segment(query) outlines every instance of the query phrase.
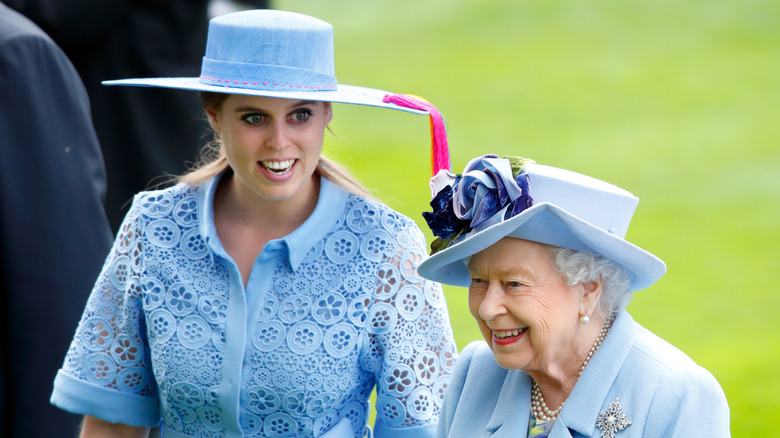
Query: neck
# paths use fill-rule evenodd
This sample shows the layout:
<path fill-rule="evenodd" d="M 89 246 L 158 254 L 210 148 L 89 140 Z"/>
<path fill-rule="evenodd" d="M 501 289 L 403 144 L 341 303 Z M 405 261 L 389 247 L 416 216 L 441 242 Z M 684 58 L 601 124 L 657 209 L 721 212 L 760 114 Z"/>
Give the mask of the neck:
<path fill-rule="evenodd" d="M 320 180 L 318 176 L 313 176 L 311 183 L 306 185 L 292 198 L 278 200 L 261 198 L 248 190 L 237 180 L 235 175 L 226 175 L 217 190 L 214 201 L 215 211 L 215 216 L 222 216 L 222 223 L 234 227 L 244 227 L 261 231 L 268 236 L 268 240 L 282 237 L 292 232 L 305 222 L 315 209 L 319 198 Z"/>
<path fill-rule="evenodd" d="M 264 201 L 246 194 L 236 188 L 238 184 L 233 176 L 228 175 L 221 181 L 214 198 L 214 223 L 220 240 L 225 250 L 235 262 L 241 274 L 245 286 L 247 285 L 256 259 L 269 241 L 286 236 L 302 225 L 313 212 L 318 201 L 320 181 L 318 177 L 314 177 L 313 183 L 306 185 L 306 192 L 301 193 L 292 200 Z"/>
<path fill-rule="evenodd" d="M 575 338 L 575 346 L 570 350 L 574 353 L 565 360 L 555 362 L 542 371 L 528 371 L 538 389 L 538 396 L 547 406 L 552 411 L 562 406 L 572 391 L 578 379 L 603 340 L 611 325 L 611 321 L 605 322 L 601 317 L 593 317 L 591 322 L 581 328 L 580 333 Z"/>

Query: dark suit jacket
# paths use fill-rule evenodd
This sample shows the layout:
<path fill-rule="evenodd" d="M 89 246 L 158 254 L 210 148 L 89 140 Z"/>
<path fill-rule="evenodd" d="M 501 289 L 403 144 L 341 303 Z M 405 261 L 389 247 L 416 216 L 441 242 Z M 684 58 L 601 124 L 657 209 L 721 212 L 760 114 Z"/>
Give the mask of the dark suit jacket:
<path fill-rule="evenodd" d="M 149 187 L 150 183 L 162 183 L 164 174 L 175 175 L 185 172 L 185 162 L 195 162 L 199 150 L 211 137 L 205 138 L 207 125 L 197 93 L 186 91 L 129 87 L 105 87 L 100 82 L 105 80 L 141 77 L 197 77 L 200 73 L 200 66 L 205 47 L 208 19 L 207 12 L 208 0 L 1 0 L 9 6 L 24 14 L 49 34 L 68 56 L 83 79 L 93 110 L 94 124 L 102 149 L 108 178 L 106 209 L 113 231 L 117 230 L 135 193 Z"/>
<path fill-rule="evenodd" d="M 105 173 L 99 145 L 92 125 L 88 100 L 78 74 L 61 50 L 33 22 L 0 3 L 0 437 L 75 437 L 80 418 L 54 408 L 49 402 L 53 379 L 64 358 L 89 293 L 110 247 L 112 238 L 102 203 L 105 187 Z"/>

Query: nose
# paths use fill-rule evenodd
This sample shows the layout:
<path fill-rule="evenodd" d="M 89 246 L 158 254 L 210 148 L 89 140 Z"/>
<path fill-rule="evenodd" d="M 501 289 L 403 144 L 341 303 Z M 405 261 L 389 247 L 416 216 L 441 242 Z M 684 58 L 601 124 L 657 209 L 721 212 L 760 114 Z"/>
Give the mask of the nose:
<path fill-rule="evenodd" d="M 279 150 L 286 148 L 290 144 L 289 140 L 288 125 L 282 120 L 277 120 L 269 126 L 270 131 L 265 143 L 266 147 Z"/>
<path fill-rule="evenodd" d="M 496 317 L 507 313 L 507 309 L 504 305 L 504 291 L 501 282 L 497 281 L 491 281 L 479 306 L 479 315 L 483 320 L 488 321 Z"/>

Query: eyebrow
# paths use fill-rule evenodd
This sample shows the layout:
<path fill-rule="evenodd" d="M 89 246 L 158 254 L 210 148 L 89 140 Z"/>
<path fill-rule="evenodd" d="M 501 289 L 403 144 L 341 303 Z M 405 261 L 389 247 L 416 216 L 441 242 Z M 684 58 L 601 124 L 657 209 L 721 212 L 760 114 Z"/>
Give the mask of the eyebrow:
<path fill-rule="evenodd" d="M 506 268 L 498 270 L 494 269 L 491 270 L 490 274 L 476 269 L 476 267 L 472 268 L 470 264 L 467 264 L 467 268 L 472 275 L 476 274 L 479 275 L 490 275 L 504 277 L 512 276 L 519 277 L 525 280 L 530 279 L 535 279 L 538 277 L 528 267 L 521 264 L 516 264 Z"/>
<path fill-rule="evenodd" d="M 243 105 L 234 109 L 234 113 L 251 112 L 263 112 L 266 111 L 256 106 L 248 105 Z M 302 100 L 294 103 L 289 107 L 290 110 L 298 108 L 305 106 L 314 105 L 318 104 L 321 101 L 306 100 Z"/>

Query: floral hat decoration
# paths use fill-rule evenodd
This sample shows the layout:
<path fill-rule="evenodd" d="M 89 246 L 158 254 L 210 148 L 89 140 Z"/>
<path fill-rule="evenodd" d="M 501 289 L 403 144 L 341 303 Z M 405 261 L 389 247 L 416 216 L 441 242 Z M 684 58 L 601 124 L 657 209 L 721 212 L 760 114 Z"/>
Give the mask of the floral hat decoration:
<path fill-rule="evenodd" d="M 616 186 L 588 176 L 562 169 L 538 164 L 529 159 L 518 157 L 500 158 L 496 155 L 489 154 L 471 160 L 459 176 L 447 170 L 440 170 L 431 180 L 432 202 L 433 211 L 422 213 L 437 240 L 431 244 L 432 255 L 420 265 L 418 271 L 423 277 L 442 283 L 466 287 L 471 282 L 466 264 L 472 255 L 487 248 L 505 237 L 513 237 L 575 250 L 586 250 L 605 257 L 623 266 L 632 277 L 631 290 L 636 291 L 648 287 L 660 278 L 666 271 L 665 263 L 655 256 L 624 239 L 639 199 L 630 193 Z"/>

